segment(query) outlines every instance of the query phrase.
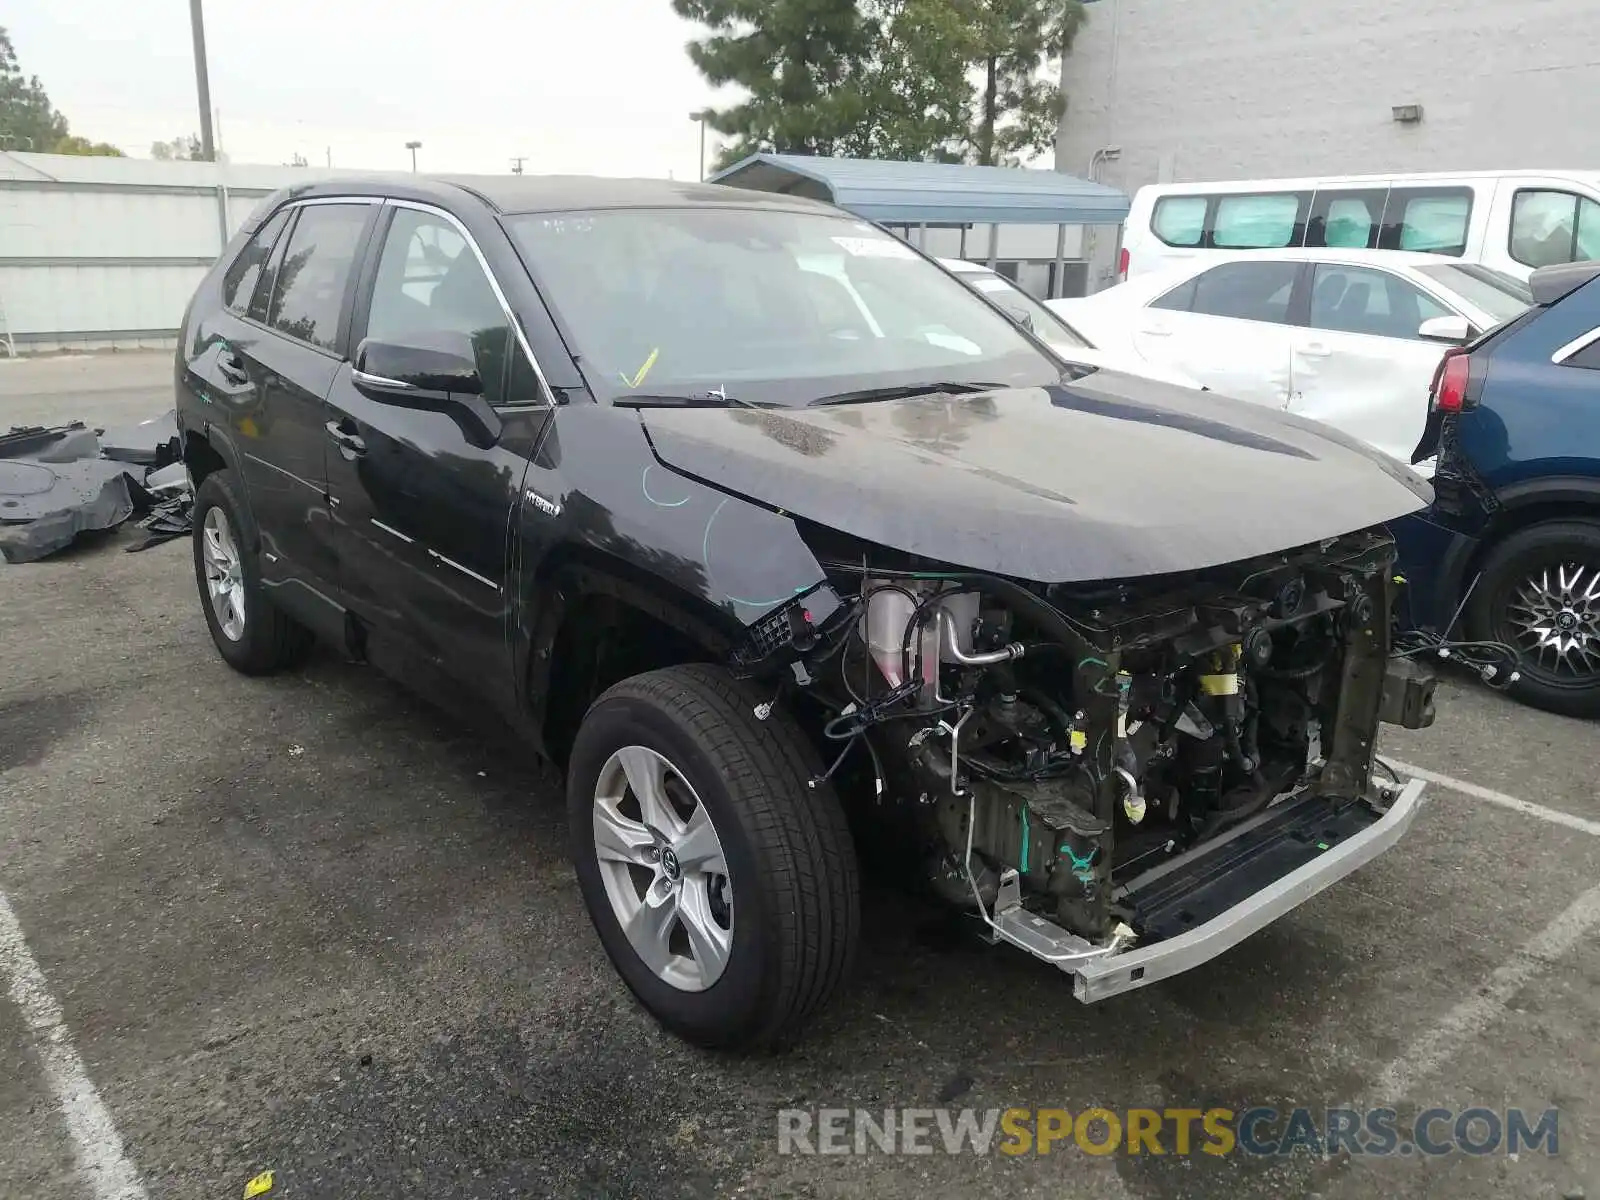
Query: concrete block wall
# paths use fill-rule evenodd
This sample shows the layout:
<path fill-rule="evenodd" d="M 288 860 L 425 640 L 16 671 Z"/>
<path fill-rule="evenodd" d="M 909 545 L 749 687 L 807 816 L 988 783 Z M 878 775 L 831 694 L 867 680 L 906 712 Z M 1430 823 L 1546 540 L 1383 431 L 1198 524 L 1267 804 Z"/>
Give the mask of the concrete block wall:
<path fill-rule="evenodd" d="M 1061 70 L 1067 109 L 1057 140 L 1056 169 L 1082 175 L 1099 148 L 1117 146 L 1121 157 L 1102 163 L 1096 178 L 1130 192 L 1148 183 L 1325 174 L 1530 168 L 1600 168 L 1600 4 L 1595 0 L 1208 0 L 1089 0 L 1087 20 Z M 1395 122 L 1391 109 L 1404 104 L 1421 104 L 1424 118 L 1414 125 Z M 1095 257 L 1104 264 L 1114 239 L 1100 238 Z"/>

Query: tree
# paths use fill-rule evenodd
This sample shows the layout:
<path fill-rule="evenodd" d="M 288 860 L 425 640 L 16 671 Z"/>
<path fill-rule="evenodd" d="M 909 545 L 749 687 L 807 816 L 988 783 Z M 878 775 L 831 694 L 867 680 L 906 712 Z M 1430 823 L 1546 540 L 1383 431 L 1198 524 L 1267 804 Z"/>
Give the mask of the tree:
<path fill-rule="evenodd" d="M 975 116 L 968 140 L 970 159 L 982 165 L 1015 165 L 1028 153 L 1045 153 L 1051 146 L 1066 105 L 1056 79 L 1039 77 L 1041 69 L 1068 53 L 1085 16 L 1082 0 L 970 0 L 975 72 L 980 79 Z"/>
<path fill-rule="evenodd" d="M 69 135 L 68 122 L 52 105 L 38 77 L 23 77 L 8 31 L 0 26 L 0 148 L 7 149 L 47 152 Z"/>
<path fill-rule="evenodd" d="M 758 150 L 830 155 L 861 122 L 867 106 L 862 82 L 873 38 L 855 0 L 671 0 L 676 14 L 704 25 L 710 32 L 688 44 L 689 57 L 712 86 L 734 85 L 746 92 L 746 98 L 722 110 L 709 110 L 706 122 L 727 139 L 720 159 L 728 163 Z"/>
<path fill-rule="evenodd" d="M 37 76 L 23 77 L 8 31 L 0 26 L 0 149 L 49 153 L 106 156 L 123 156 L 121 149 L 106 143 L 98 143 L 70 133 L 67 119 L 54 108 Z"/>
<path fill-rule="evenodd" d="M 151 145 L 151 158 L 161 161 L 170 161 L 203 160 L 203 150 L 201 140 L 196 135 L 181 135 L 169 141 L 158 141 Z"/>
<path fill-rule="evenodd" d="M 91 156 L 124 157 L 124 152 L 119 148 L 108 143 L 94 142 L 81 136 L 69 134 L 56 142 L 50 149 L 51 153 Z"/>

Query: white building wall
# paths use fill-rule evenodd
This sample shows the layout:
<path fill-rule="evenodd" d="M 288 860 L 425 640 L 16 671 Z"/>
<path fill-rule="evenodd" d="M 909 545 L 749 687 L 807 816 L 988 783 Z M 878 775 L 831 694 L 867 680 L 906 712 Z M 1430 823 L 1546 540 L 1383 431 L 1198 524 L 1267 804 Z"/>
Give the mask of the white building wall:
<path fill-rule="evenodd" d="M 18 351 L 170 345 L 187 302 L 208 266 L 255 206 L 275 188 L 315 178 L 360 175 L 357 171 L 9 153 L 0 153 L 0 354 L 8 343 Z"/>
<path fill-rule="evenodd" d="M 1099 164 L 1097 179 L 1130 192 L 1148 183 L 1326 174 L 1530 168 L 1600 168 L 1600 3 L 1595 0 L 1204 0 L 1088 0 L 1088 18 L 1061 70 L 1067 109 L 1057 141 L 1057 170 L 1082 175 L 1101 148 L 1120 147 L 1120 157 Z M 1397 124 L 1391 109 L 1408 103 L 1423 106 L 1421 123 Z M 1093 255 L 1102 268 L 1109 260 L 1113 239 L 1103 233 Z"/>

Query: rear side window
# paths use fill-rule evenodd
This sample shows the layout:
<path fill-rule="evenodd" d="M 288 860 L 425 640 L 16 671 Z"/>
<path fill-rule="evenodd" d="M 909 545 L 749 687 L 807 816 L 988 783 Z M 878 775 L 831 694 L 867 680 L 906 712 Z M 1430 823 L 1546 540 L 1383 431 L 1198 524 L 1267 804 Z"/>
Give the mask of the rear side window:
<path fill-rule="evenodd" d="M 289 210 L 283 210 L 274 216 L 257 230 L 224 272 L 222 293 L 224 306 L 240 314 L 247 313 L 263 269 L 289 219 Z"/>
<path fill-rule="evenodd" d="M 1447 308 L 1407 281 L 1386 271 L 1338 264 L 1316 264 L 1310 301 L 1310 326 L 1318 329 L 1401 339 L 1417 340 L 1422 321 L 1452 314 Z"/>
<path fill-rule="evenodd" d="M 329 350 L 336 347 L 339 321 L 362 233 L 371 208 L 363 204 L 321 204 L 302 207 L 274 280 L 268 324 L 286 335 Z"/>
<path fill-rule="evenodd" d="M 1567 191 L 1524 189 L 1514 195 L 1509 247 L 1509 254 L 1516 261 L 1532 268 L 1600 258 L 1600 203 Z"/>
<path fill-rule="evenodd" d="M 1220 248 L 1281 248 L 1295 244 L 1302 198 L 1294 193 L 1255 195 L 1225 195 L 1217 199 L 1213 223 L 1211 244 Z"/>
<path fill-rule="evenodd" d="M 1290 303 L 1300 266 L 1293 262 L 1263 262 L 1259 263 L 1228 263 L 1210 269 L 1158 299 L 1151 307 L 1192 311 L 1198 314 L 1272 323 L 1288 323 Z"/>
<path fill-rule="evenodd" d="M 1305 245 L 1309 247 L 1348 248 L 1376 248 L 1387 190 L 1379 188 L 1366 190 L 1318 191 L 1315 195 L 1306 233 Z"/>
<path fill-rule="evenodd" d="M 1157 200 L 1152 217 L 1152 230 L 1161 241 L 1174 247 L 1199 247 L 1204 239 L 1208 200 L 1202 196 L 1167 196 Z"/>
<path fill-rule="evenodd" d="M 1390 190 L 1384 211 L 1378 248 L 1407 250 L 1459 256 L 1465 252 L 1472 205 L 1472 191 L 1468 188 L 1396 188 Z"/>

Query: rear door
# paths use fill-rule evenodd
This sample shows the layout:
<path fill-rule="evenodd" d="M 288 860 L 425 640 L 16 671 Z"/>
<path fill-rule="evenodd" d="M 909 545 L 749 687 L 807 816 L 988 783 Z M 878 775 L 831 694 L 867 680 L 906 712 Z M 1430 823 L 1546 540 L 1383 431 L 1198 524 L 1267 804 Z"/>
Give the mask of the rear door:
<path fill-rule="evenodd" d="M 1281 409 L 1289 404 L 1291 354 L 1295 331 L 1289 323 L 1302 263 L 1276 259 L 1223 263 L 1200 274 L 1155 299 L 1135 316 L 1133 338 L 1135 351 L 1146 361 L 1176 369 L 1219 394 Z"/>
<path fill-rule="evenodd" d="M 1332 263 L 1313 264 L 1307 324 L 1295 332 L 1293 359 L 1293 396 L 1289 408 L 1298 415 L 1325 422 L 1403 462 L 1408 462 L 1426 423 L 1428 390 L 1445 347 L 1418 337 L 1421 322 L 1435 317 L 1459 315 L 1406 279 L 1380 268 Z"/>
<path fill-rule="evenodd" d="M 363 339 L 407 345 L 432 333 L 461 333 L 471 338 L 486 399 L 506 423 L 493 446 L 446 408 L 401 406 L 392 395 L 364 387 L 348 361 L 333 376 L 323 443 L 327 446 L 329 487 L 342 590 L 374 635 L 500 703 L 514 693 L 508 644 L 514 592 L 509 581 L 512 521 L 518 509 L 529 456 L 545 428 L 550 411 L 486 262 L 463 224 L 444 210 L 406 201 L 389 201 L 368 257 L 349 341 L 353 360 Z"/>
<path fill-rule="evenodd" d="M 269 587 L 291 587 L 290 609 L 303 609 L 310 597 L 324 593 L 337 574 L 328 537 L 324 448 L 324 400 L 338 365 L 342 325 L 347 319 L 354 264 L 377 205 L 358 199 L 300 202 L 270 219 L 225 275 L 222 333 L 191 368 L 207 380 L 239 456 L 251 510 L 261 538 L 261 571 Z"/>

